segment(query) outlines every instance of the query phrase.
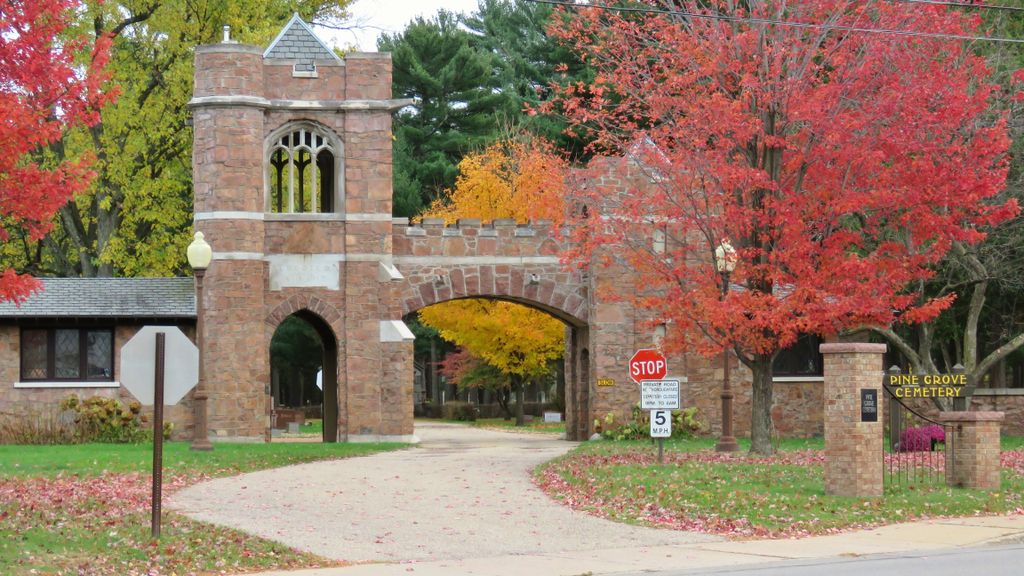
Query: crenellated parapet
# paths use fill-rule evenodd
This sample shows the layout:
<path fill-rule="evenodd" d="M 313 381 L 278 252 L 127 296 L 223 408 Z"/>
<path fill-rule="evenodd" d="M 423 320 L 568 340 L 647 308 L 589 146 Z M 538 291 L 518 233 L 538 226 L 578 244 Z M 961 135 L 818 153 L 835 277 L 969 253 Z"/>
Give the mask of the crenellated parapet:
<path fill-rule="evenodd" d="M 550 221 L 542 220 L 520 225 L 513 219 L 498 219 L 484 224 L 478 219 L 461 219 L 454 224 L 446 226 L 443 219 L 428 218 L 414 226 L 398 219 L 393 226 L 393 248 L 395 256 L 556 256 L 561 252 L 563 239 L 557 234 Z"/>
<path fill-rule="evenodd" d="M 463 219 L 446 227 L 444 220 L 427 218 L 415 226 L 401 220 L 394 223 L 392 240 L 394 264 L 404 277 L 400 296 L 403 315 L 450 299 L 484 297 L 519 302 L 545 310 L 573 325 L 584 325 L 589 315 L 589 302 L 585 279 L 580 272 L 567 270 L 560 261 L 561 239 L 549 221 L 537 221 L 522 225 L 511 219 L 499 219 L 484 224 L 478 219 Z"/>

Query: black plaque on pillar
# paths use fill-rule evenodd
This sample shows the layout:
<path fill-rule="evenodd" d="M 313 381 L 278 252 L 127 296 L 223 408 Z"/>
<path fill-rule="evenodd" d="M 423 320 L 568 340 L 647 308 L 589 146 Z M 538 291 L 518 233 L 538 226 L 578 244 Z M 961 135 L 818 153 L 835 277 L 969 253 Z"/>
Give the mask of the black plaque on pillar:
<path fill-rule="evenodd" d="M 861 422 L 878 422 L 878 389 L 860 389 L 861 403 Z"/>

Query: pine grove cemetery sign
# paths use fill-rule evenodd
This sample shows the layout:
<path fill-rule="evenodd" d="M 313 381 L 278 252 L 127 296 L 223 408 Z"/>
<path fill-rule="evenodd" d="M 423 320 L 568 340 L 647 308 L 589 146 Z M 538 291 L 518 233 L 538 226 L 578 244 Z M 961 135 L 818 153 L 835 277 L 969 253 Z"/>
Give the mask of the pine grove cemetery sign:
<path fill-rule="evenodd" d="M 883 383 L 892 393 L 897 398 L 905 399 L 920 398 L 962 398 L 968 395 L 969 382 L 966 374 L 959 373 L 941 374 L 901 374 L 889 373 L 884 376 Z"/>

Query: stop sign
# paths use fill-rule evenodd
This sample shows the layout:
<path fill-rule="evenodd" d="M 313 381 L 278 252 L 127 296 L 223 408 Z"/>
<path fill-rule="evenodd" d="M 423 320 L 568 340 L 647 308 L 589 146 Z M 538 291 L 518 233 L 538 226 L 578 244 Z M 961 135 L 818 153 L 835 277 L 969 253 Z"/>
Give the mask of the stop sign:
<path fill-rule="evenodd" d="M 644 380 L 660 380 L 664 379 L 667 373 L 667 362 L 665 357 L 661 352 L 651 349 L 643 349 L 637 351 L 632 357 L 629 362 L 629 374 L 631 379 L 638 383 Z"/>

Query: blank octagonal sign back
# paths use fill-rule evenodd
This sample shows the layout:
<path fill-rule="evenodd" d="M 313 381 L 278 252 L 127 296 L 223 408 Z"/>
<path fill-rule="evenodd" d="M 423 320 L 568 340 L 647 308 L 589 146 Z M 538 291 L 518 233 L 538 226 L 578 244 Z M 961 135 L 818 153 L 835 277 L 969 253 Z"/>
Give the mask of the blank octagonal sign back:
<path fill-rule="evenodd" d="M 198 382 L 198 349 L 179 328 L 171 326 L 144 326 L 121 348 L 120 371 L 121 384 L 143 405 L 149 406 L 154 404 L 154 398 L 156 366 L 156 333 L 165 332 L 164 405 L 176 405 Z"/>

